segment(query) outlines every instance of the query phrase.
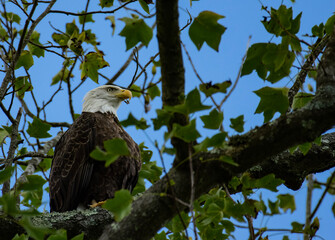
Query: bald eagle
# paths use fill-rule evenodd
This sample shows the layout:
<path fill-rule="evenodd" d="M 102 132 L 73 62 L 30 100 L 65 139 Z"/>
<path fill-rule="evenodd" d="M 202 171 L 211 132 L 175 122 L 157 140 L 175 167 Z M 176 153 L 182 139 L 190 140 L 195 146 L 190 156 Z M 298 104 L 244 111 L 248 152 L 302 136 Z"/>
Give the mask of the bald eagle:
<path fill-rule="evenodd" d="M 122 189 L 127 189 L 132 191 L 136 184 L 138 179 L 138 173 L 141 167 L 140 152 L 139 147 L 119 123 L 117 115 L 117 111 L 122 101 L 128 101 L 132 96 L 131 92 L 120 88 L 116 86 L 105 85 L 96 88 L 88 92 L 84 98 L 82 113 L 71 126 L 63 135 L 56 146 L 52 163 L 49 182 L 50 202 L 50 211 L 62 212 L 77 209 L 87 208 L 91 204 L 113 198 L 116 191 Z M 125 141 L 129 149 L 130 155 L 126 156 L 122 156 L 109 166 L 105 168 L 105 162 L 93 160 L 89 155 L 98 145 L 102 150 L 104 141 L 115 138 L 120 138 Z"/>

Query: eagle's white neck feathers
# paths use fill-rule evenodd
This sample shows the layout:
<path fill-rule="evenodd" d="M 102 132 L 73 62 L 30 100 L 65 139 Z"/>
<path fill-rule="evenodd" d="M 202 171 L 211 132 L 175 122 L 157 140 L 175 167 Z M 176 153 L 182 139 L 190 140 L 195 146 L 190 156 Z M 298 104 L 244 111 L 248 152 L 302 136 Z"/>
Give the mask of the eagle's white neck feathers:
<path fill-rule="evenodd" d="M 117 111 L 121 104 L 125 99 L 131 98 L 131 92 L 127 90 L 124 90 L 116 86 L 109 86 L 105 85 L 96 88 L 88 92 L 85 96 L 83 100 L 83 105 L 82 112 L 90 112 L 113 113 L 117 118 Z"/>

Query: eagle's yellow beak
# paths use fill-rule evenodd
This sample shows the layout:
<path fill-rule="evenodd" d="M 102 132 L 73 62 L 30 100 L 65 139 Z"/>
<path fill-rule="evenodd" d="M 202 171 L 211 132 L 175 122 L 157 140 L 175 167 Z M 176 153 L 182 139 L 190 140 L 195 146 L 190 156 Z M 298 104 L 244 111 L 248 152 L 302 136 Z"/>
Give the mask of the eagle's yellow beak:
<path fill-rule="evenodd" d="M 132 94 L 131 91 L 127 90 L 123 90 L 125 89 L 121 90 L 120 91 L 120 92 L 116 94 L 117 97 L 123 100 L 126 100 L 124 101 L 128 104 L 130 99 L 132 98 Z"/>

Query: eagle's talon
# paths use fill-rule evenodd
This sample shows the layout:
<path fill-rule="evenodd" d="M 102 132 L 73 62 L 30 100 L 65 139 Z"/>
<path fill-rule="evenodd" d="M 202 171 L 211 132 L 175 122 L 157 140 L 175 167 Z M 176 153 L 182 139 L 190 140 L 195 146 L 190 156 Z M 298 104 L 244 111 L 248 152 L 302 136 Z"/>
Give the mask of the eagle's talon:
<path fill-rule="evenodd" d="M 106 203 L 106 201 L 102 201 L 98 202 L 92 201 L 92 203 L 90 206 L 89 204 L 90 208 L 94 208 L 102 205 Z"/>

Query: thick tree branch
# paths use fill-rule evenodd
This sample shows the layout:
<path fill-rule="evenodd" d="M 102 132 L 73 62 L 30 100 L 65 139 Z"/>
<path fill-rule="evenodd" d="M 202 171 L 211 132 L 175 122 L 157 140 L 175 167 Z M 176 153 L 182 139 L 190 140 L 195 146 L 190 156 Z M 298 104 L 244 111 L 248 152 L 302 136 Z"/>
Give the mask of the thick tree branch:
<path fill-rule="evenodd" d="M 227 184 L 233 175 L 237 175 L 249 170 L 259 165 L 266 165 L 268 158 L 279 154 L 290 147 L 310 141 L 312 141 L 325 131 L 331 128 L 335 123 L 335 35 L 333 35 L 328 44 L 320 64 L 317 81 L 318 83 L 317 93 L 314 99 L 305 107 L 255 129 L 243 135 L 232 138 L 228 143 L 228 147 L 220 151 L 215 154 L 211 153 L 198 154 L 197 158 L 193 158 L 194 162 L 195 178 L 195 198 L 207 192 L 213 187 L 220 184 Z M 168 197 L 161 197 L 161 193 L 167 191 L 167 179 L 164 177 L 153 185 L 142 197 L 134 202 L 131 214 L 126 217 L 119 224 L 114 224 L 105 231 L 100 239 L 132 239 L 135 235 L 137 239 L 150 239 L 168 221 L 176 214 L 176 201 Z M 170 179 L 174 180 L 174 197 L 187 202 L 190 195 L 191 185 L 189 171 L 182 171 L 173 167 L 168 174 Z M 217 160 L 223 155 L 231 156 L 239 166 L 237 167 L 229 166 Z M 314 173 L 324 168 L 324 158 L 315 165 Z M 303 177 L 309 173 L 305 164 L 301 171 Z M 274 171 L 275 167 L 272 163 L 269 170 L 262 172 L 268 174 Z M 179 209 L 185 208 L 182 204 Z M 335 165 L 332 161 L 330 167 Z M 286 180 L 286 174 L 282 177 Z M 286 168 L 287 171 L 293 168 Z M 334 159 L 333 153 L 330 153 Z M 198 159 L 204 159 L 204 162 Z M 159 11 L 157 7 L 157 15 Z"/>
<path fill-rule="evenodd" d="M 36 168 L 39 164 L 41 162 L 42 158 L 38 157 L 33 157 L 32 159 L 28 161 L 28 164 L 25 170 L 17 180 L 16 185 L 18 185 L 27 181 L 26 178 L 27 175 L 31 175 L 35 172 Z M 60 132 L 54 137 L 54 138 L 49 141 L 45 143 L 41 149 L 39 149 L 37 153 L 40 154 L 46 155 L 50 149 L 54 147 L 62 135 L 64 133 Z"/>
<path fill-rule="evenodd" d="M 298 189 L 308 174 L 313 173 L 322 172 L 335 166 L 335 133 L 323 136 L 321 146 L 314 145 L 307 155 L 304 155 L 298 151 L 291 155 L 288 150 L 269 159 L 260 164 L 246 170 L 255 178 L 259 178 L 271 173 L 283 179 L 288 187 L 294 189 Z M 173 205 L 175 202 L 171 195 L 167 194 L 168 197 L 160 197 L 159 193 L 165 192 L 167 184 L 165 177 L 158 182 L 141 197 L 133 203 L 131 215 L 126 218 L 131 218 L 116 225 L 118 234 L 118 238 L 113 238 L 109 235 L 111 239 L 148 239 L 155 234 L 158 228 L 175 214 Z M 84 231 L 89 239 L 95 239 L 102 233 L 104 226 L 112 223 L 112 216 L 102 209 L 93 209 L 95 210 L 76 211 L 72 211 L 64 213 L 47 213 L 32 219 L 33 223 L 39 226 L 44 226 L 55 229 L 59 229 L 63 228 L 69 231 L 69 236 L 74 236 Z M 194 166 L 195 170 L 196 198 L 211 187 L 221 184 L 226 179 L 230 179 L 229 167 L 221 162 L 214 160 L 226 153 L 222 150 L 214 150 L 210 152 L 198 154 L 192 159 L 198 165 Z M 188 203 L 191 183 L 189 173 L 182 174 L 173 169 L 168 174 L 177 187 L 177 196 L 180 200 L 180 209 L 186 209 L 183 200 Z M 7 234 L 9 240 L 17 233 L 25 232 L 22 228 L 16 221 L 11 218 L 0 218 L 0 231 Z M 110 230 L 104 234 L 112 234 Z M 145 224 L 140 223 L 144 218 Z M 200 158 L 207 161 L 200 162 Z M 204 179 L 202 174 L 207 174 Z M 151 231 L 148 235 L 145 232 Z M 105 235 L 105 240 L 109 236 Z"/>
<path fill-rule="evenodd" d="M 185 82 L 184 69 L 179 32 L 179 25 L 178 0 L 158 0 L 156 3 L 157 27 L 157 37 L 159 45 L 159 51 L 161 63 L 162 89 L 162 96 L 163 106 L 168 105 L 172 106 L 180 104 L 184 101 L 185 91 Z M 188 144 L 177 138 L 172 138 L 171 142 L 176 150 L 176 160 L 174 165 L 188 157 Z M 182 125 L 186 125 L 188 121 L 186 117 L 182 114 L 176 114 L 171 119 L 168 127 L 170 132 L 174 123 Z"/>

